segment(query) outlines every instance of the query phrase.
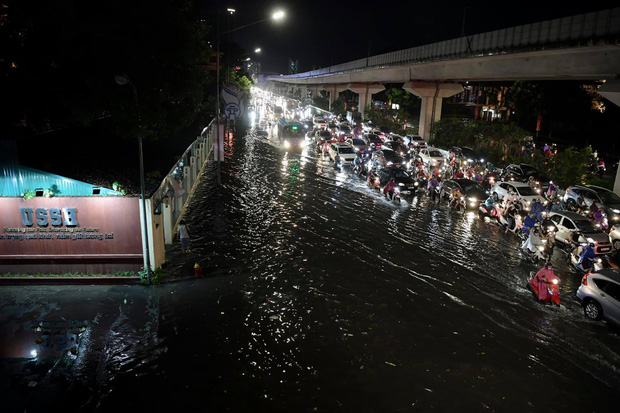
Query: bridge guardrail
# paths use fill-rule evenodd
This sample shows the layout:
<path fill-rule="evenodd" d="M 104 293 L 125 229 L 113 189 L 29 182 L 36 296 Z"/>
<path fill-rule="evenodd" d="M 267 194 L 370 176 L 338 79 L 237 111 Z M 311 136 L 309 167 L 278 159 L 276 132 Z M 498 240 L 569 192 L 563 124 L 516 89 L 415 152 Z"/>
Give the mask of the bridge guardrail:
<path fill-rule="evenodd" d="M 508 28 L 405 49 L 361 59 L 303 73 L 274 77 L 276 81 L 280 78 L 309 78 L 349 72 L 364 69 L 415 63 L 421 63 L 457 57 L 472 57 L 520 51 L 559 48 L 568 46 L 604 43 L 617 43 L 620 39 L 620 7 Z"/>

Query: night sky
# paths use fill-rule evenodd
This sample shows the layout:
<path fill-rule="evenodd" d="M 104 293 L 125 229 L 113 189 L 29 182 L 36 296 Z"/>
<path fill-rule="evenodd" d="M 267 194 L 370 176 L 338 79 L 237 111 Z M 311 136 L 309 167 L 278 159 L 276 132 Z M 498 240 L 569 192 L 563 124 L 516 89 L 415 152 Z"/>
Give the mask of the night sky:
<path fill-rule="evenodd" d="M 294 0 L 219 1 L 222 11 L 229 7 L 236 9 L 236 14 L 221 20 L 221 31 L 238 27 L 266 18 L 278 7 L 287 12 L 286 20 L 278 23 L 267 21 L 236 31 L 228 35 L 232 41 L 243 47 L 254 60 L 253 50 L 258 46 L 262 49 L 260 60 L 264 72 L 288 73 L 288 58 L 297 59 L 300 72 L 341 63 L 383 53 L 460 37 L 463 30 L 463 16 L 465 12 L 464 34 L 470 35 L 509 27 L 610 8 L 618 5 L 617 1 L 602 1 L 564 2 L 541 0 L 477 2 L 452 0 L 444 1 L 358 1 Z M 215 7 L 216 2 L 207 2 L 204 7 L 206 14 Z"/>

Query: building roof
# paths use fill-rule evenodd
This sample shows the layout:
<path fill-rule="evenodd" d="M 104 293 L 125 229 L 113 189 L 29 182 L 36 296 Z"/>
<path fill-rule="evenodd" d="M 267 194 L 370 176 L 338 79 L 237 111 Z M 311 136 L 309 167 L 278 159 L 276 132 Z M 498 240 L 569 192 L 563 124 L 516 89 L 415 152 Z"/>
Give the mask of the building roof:
<path fill-rule="evenodd" d="M 79 181 L 14 163 L 2 163 L 0 166 L 0 197 L 23 197 L 28 190 L 39 190 L 44 191 L 48 188 L 54 196 L 89 196 L 98 195 L 102 196 L 117 195 L 121 195 L 120 192 Z"/>

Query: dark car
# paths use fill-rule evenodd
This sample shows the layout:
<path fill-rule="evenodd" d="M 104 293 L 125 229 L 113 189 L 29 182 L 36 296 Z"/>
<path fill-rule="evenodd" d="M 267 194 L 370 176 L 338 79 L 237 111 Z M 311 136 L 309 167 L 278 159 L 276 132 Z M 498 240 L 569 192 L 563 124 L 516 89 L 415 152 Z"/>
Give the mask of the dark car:
<path fill-rule="evenodd" d="M 382 186 L 386 185 L 393 177 L 397 185 L 399 186 L 401 193 L 414 192 L 418 189 L 418 184 L 402 167 L 391 166 L 380 169 L 379 174 L 380 182 Z"/>
<path fill-rule="evenodd" d="M 391 149 L 399 155 L 399 156 L 404 157 L 408 154 L 408 150 L 407 146 L 399 142 L 395 141 L 387 141 L 383 143 L 383 148 L 387 148 Z"/>
<path fill-rule="evenodd" d="M 480 185 L 469 179 L 462 178 L 460 179 L 448 179 L 443 181 L 443 190 L 446 197 L 447 197 L 452 189 L 459 189 L 461 193 L 465 198 L 467 208 L 478 208 L 480 202 L 485 201 L 488 196 L 484 190 Z"/>
<path fill-rule="evenodd" d="M 456 156 L 457 160 L 461 161 L 465 161 L 469 164 L 483 164 L 484 160 L 483 156 L 478 153 L 471 148 L 463 146 L 459 147 L 455 145 L 452 149 Z"/>
<path fill-rule="evenodd" d="M 502 180 L 507 181 L 527 182 L 530 176 L 534 177 L 535 181 L 539 182 L 544 194 L 549 186 L 549 178 L 533 166 L 526 164 L 510 164 L 504 168 L 501 175 Z"/>
<path fill-rule="evenodd" d="M 384 145 L 381 149 L 383 153 L 386 162 L 386 166 L 400 166 L 405 164 L 405 160 L 403 156 L 402 156 L 397 152 L 389 148 Z"/>
<path fill-rule="evenodd" d="M 382 146 L 383 142 L 379 137 L 378 135 L 370 133 L 362 135 L 362 138 L 370 148 L 379 148 Z"/>

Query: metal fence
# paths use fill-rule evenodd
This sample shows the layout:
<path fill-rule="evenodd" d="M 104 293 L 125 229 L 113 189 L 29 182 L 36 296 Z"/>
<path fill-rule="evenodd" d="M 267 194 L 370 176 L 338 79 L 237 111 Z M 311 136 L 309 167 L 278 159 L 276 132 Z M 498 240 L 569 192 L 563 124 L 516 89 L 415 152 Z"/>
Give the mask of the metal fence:
<path fill-rule="evenodd" d="M 620 38 L 620 7 L 596 12 L 572 16 L 478 34 L 378 55 L 303 73 L 274 77 L 274 80 L 282 79 L 307 78 L 319 77 L 334 74 L 348 73 L 359 70 L 442 60 L 538 50 L 591 45 L 596 44 L 616 44 Z"/>
<path fill-rule="evenodd" d="M 152 194 L 153 210 L 155 214 L 160 214 L 165 207 L 166 212 L 164 216 L 164 239 L 167 244 L 172 243 L 174 231 L 198 181 L 199 175 L 210 159 L 215 137 L 215 118 L 209 124 L 186 150 L 181 157 L 164 178 L 156 191 Z"/>

